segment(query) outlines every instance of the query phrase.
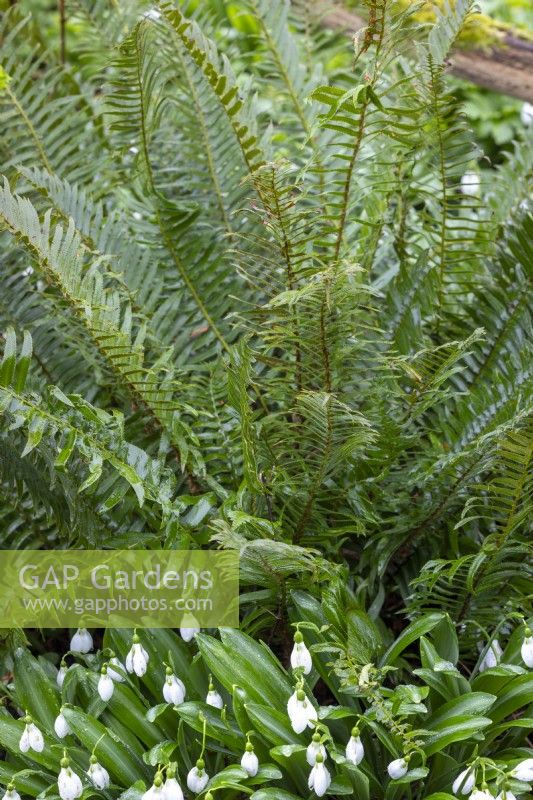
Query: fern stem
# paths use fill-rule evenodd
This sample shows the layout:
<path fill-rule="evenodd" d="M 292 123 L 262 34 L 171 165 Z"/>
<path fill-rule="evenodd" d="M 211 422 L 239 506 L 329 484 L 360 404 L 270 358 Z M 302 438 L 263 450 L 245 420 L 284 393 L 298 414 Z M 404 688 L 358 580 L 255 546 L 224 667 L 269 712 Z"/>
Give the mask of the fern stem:
<path fill-rule="evenodd" d="M 28 129 L 40 156 L 42 162 L 48 172 L 52 174 L 53 170 L 36 130 L 33 125 L 30 119 L 14 94 L 7 83 L 4 89 L 10 98 L 13 104 L 19 113 Z"/>

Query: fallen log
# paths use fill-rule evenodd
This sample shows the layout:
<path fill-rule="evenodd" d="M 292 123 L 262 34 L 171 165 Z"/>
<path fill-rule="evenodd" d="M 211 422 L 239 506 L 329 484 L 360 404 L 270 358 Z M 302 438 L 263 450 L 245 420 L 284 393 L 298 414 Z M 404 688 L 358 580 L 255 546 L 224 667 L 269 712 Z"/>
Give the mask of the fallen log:
<path fill-rule="evenodd" d="M 458 77 L 469 81 L 482 87 L 526 101 L 533 103 L 533 42 L 514 33 L 503 32 L 497 44 L 492 45 L 485 50 L 471 49 L 454 50 L 449 61 L 451 73 Z M 321 24 L 327 28 L 344 30 L 350 35 L 365 26 L 366 22 L 359 15 L 339 5 L 330 6 L 321 17 Z"/>

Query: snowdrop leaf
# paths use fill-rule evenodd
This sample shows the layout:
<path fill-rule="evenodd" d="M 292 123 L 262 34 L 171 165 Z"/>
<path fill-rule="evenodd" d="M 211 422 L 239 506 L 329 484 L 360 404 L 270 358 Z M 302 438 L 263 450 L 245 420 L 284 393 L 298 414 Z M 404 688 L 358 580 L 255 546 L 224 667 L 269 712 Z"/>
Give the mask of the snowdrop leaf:
<path fill-rule="evenodd" d="M 57 688 L 48 677 L 36 658 L 25 647 L 19 647 L 14 654 L 14 671 L 17 696 L 21 709 L 28 710 L 36 723 L 45 726 L 46 730 L 53 729 L 54 722 L 59 712 L 59 704 Z"/>
<path fill-rule="evenodd" d="M 261 765 L 256 776 L 252 778 L 248 778 L 248 784 L 253 785 L 259 785 L 264 782 L 281 780 L 283 778 L 283 774 L 279 768 L 271 764 Z"/>
<path fill-rule="evenodd" d="M 2 748 L 16 756 L 20 757 L 19 741 L 24 729 L 24 723 L 20 720 L 16 720 L 6 714 L 0 714 L 0 745 Z M 51 747 L 55 740 L 43 733 L 45 743 L 45 747 L 42 753 L 31 751 L 31 758 L 35 763 L 40 765 L 53 772 L 57 767 L 57 757 L 52 754 Z"/>
<path fill-rule="evenodd" d="M 250 800 L 301 800 L 300 796 L 291 793 L 277 788 L 264 788 L 266 789 L 261 789 L 255 792 L 251 795 Z"/>
<path fill-rule="evenodd" d="M 452 743 L 466 739 L 468 739 L 492 724 L 492 720 L 483 716 L 458 716 L 447 720 L 437 732 L 433 733 L 428 738 L 423 746 L 424 750 L 428 756 L 438 752 Z"/>
<path fill-rule="evenodd" d="M 139 780 L 134 783 L 131 787 L 121 794 L 119 796 L 118 800 L 142 800 L 142 797 L 146 790 L 146 785 L 143 780 Z"/>
<path fill-rule="evenodd" d="M 329 719 L 334 720 L 354 717 L 354 709 L 346 707 L 332 706 L 321 706 L 318 711 L 318 715 L 319 719 Z"/>
<path fill-rule="evenodd" d="M 429 768 L 425 767 L 418 767 L 407 772 L 403 777 L 395 779 L 395 784 L 405 784 L 420 780 L 427 776 L 429 772 Z"/>
<path fill-rule="evenodd" d="M 380 661 L 381 666 L 393 664 L 396 660 L 407 647 L 422 636 L 432 630 L 445 616 L 442 612 L 436 612 L 425 615 L 411 623 L 400 635 L 384 654 Z"/>
<path fill-rule="evenodd" d="M 472 692 L 466 695 L 454 698 L 440 707 L 425 723 L 428 728 L 433 729 L 437 729 L 448 720 L 454 717 L 470 714 L 483 714 L 492 707 L 497 698 L 491 694 L 480 692 Z"/>
<path fill-rule="evenodd" d="M 358 663 L 363 664 L 372 663 L 376 660 L 376 655 L 382 647 L 382 639 L 378 629 L 374 622 L 365 611 L 358 609 L 354 609 L 349 611 L 347 615 L 348 627 L 348 650 Z"/>
<path fill-rule="evenodd" d="M 177 712 L 182 720 L 197 732 L 202 733 L 205 718 L 207 735 L 237 752 L 243 749 L 245 742 L 245 738 L 233 720 L 227 716 L 223 720 L 220 714 L 210 706 L 202 702 L 186 702 L 177 707 Z"/>
<path fill-rule="evenodd" d="M 491 716 L 494 722 L 498 722 L 504 719 L 517 710 L 526 706 L 533 702 L 533 673 L 528 673 L 516 677 L 506 684 L 505 689 L 499 693 L 498 697 L 491 710 Z"/>
<path fill-rule="evenodd" d="M 278 755 L 282 756 L 286 758 L 290 758 L 294 753 L 306 751 L 306 747 L 302 745 L 292 744 L 290 745 L 280 745 L 275 747 L 270 750 L 270 753 L 273 757 Z"/>
<path fill-rule="evenodd" d="M 246 709 L 251 721 L 258 731 L 273 744 L 277 746 L 288 743 L 299 744 L 303 743 L 303 734 L 301 737 L 293 731 L 287 714 L 266 706 L 250 703 L 246 705 Z"/>

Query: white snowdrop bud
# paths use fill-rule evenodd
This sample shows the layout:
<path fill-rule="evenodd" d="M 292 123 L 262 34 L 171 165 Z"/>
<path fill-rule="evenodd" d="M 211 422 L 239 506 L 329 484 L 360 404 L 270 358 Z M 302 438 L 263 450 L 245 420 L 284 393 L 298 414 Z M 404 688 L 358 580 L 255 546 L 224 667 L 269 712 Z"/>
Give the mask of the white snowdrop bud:
<path fill-rule="evenodd" d="M 132 639 L 132 646 L 126 657 L 126 670 L 130 673 L 135 673 L 138 677 L 142 677 L 146 672 L 149 659 L 148 653 L 145 650 L 141 645 L 139 636 L 135 633 Z"/>
<path fill-rule="evenodd" d="M 155 775 L 153 785 L 142 795 L 142 800 L 165 800 L 165 789 L 163 783 L 163 778 L 162 773 L 158 771 Z"/>
<path fill-rule="evenodd" d="M 528 668 L 533 668 L 533 634 L 530 628 L 528 626 L 525 630 L 525 634 L 523 642 L 521 648 L 521 655 L 522 659 Z"/>
<path fill-rule="evenodd" d="M 351 731 L 351 736 L 347 744 L 345 753 L 346 759 L 356 766 L 364 759 L 364 747 L 359 735 L 359 729 L 355 727 Z"/>
<path fill-rule="evenodd" d="M 70 650 L 75 653 L 85 654 L 91 651 L 93 647 L 93 640 L 91 635 L 88 630 L 84 628 L 79 628 L 72 638 L 70 645 Z"/>
<path fill-rule="evenodd" d="M 494 800 L 493 795 L 489 791 L 487 785 L 483 785 L 482 789 L 474 789 L 470 796 L 470 800 Z"/>
<path fill-rule="evenodd" d="M 529 758 L 520 762 L 513 768 L 510 774 L 514 778 L 520 781 L 528 783 L 533 783 L 533 758 Z"/>
<path fill-rule="evenodd" d="M 125 682 L 125 675 L 126 671 L 125 667 L 122 663 L 117 657 L 114 656 L 110 658 L 107 667 L 107 673 L 112 680 L 117 683 Z"/>
<path fill-rule="evenodd" d="M 82 783 L 80 778 L 69 766 L 70 763 L 68 758 L 61 759 L 61 769 L 57 781 L 58 789 L 61 800 L 77 800 L 81 795 L 83 791 Z"/>
<path fill-rule="evenodd" d="M 302 689 L 298 688 L 289 699 L 287 705 L 287 709 L 293 730 L 297 733 L 302 733 L 306 727 L 313 728 L 313 723 L 317 721 L 317 714 L 316 710 Z"/>
<path fill-rule="evenodd" d="M 498 640 L 494 639 L 489 646 L 479 665 L 479 672 L 483 672 L 496 666 L 500 661 L 503 652 Z"/>
<path fill-rule="evenodd" d="M 306 752 L 306 758 L 308 765 L 313 766 L 316 762 L 316 758 L 319 752 L 322 756 L 323 760 L 327 759 L 326 758 L 326 750 L 324 746 L 320 740 L 321 738 L 319 733 L 314 733 L 311 742 L 308 746 Z"/>
<path fill-rule="evenodd" d="M 206 703 L 211 706 L 222 710 L 224 704 L 221 695 L 216 691 L 214 686 L 210 680 L 208 691 L 206 698 Z"/>
<path fill-rule="evenodd" d="M 104 665 L 102 668 L 100 677 L 98 683 L 97 689 L 100 697 L 104 702 L 108 702 L 112 696 L 114 691 L 114 683 L 108 672 L 107 666 Z"/>
<path fill-rule="evenodd" d="M 185 642 L 190 642 L 194 638 L 196 634 L 200 632 L 200 628 L 194 627 L 180 627 L 180 634 L 182 638 Z"/>
<path fill-rule="evenodd" d="M 87 775 L 94 786 L 99 790 L 103 790 L 109 787 L 110 783 L 110 777 L 108 772 L 97 760 L 96 756 L 92 755 L 90 761 L 90 763 Z"/>
<path fill-rule="evenodd" d="M 479 194 L 480 186 L 480 177 L 476 172 L 472 171 L 468 171 L 464 173 L 461 179 L 461 189 L 462 193 L 468 196 L 475 196 Z"/>
<path fill-rule="evenodd" d="M 19 748 L 21 752 L 27 752 L 31 749 L 37 752 L 42 752 L 44 748 L 44 741 L 42 733 L 33 722 L 30 716 L 24 717 L 25 727 L 19 742 Z"/>
<path fill-rule="evenodd" d="M 64 682 L 68 669 L 68 668 L 64 662 L 61 662 L 61 664 L 57 674 L 56 679 L 57 686 L 61 689 L 63 686 Z"/>
<path fill-rule="evenodd" d="M 503 790 L 497 795 L 496 800 L 517 800 L 516 796 L 509 790 Z"/>
<path fill-rule="evenodd" d="M 21 800 L 19 793 L 17 792 L 13 783 L 11 782 L 7 787 L 6 791 L 1 800 Z"/>
<path fill-rule="evenodd" d="M 170 768 L 167 772 L 167 778 L 164 784 L 164 800 L 184 800 L 183 792 L 179 783 L 175 777 L 176 773 L 174 768 Z"/>
<path fill-rule="evenodd" d="M 323 762 L 323 757 L 321 753 L 317 753 L 316 761 L 311 770 L 308 781 L 308 788 L 315 793 L 318 797 L 322 797 L 327 791 L 331 783 L 331 777 Z"/>
<path fill-rule="evenodd" d="M 290 658 L 291 666 L 293 670 L 299 670 L 303 672 L 303 674 L 308 675 L 312 669 L 312 660 L 310 652 L 304 642 L 302 634 L 297 630 L 294 637 L 294 646 Z"/>
<path fill-rule="evenodd" d="M 471 768 L 462 771 L 456 778 L 452 786 L 452 790 L 455 795 L 461 794 L 466 795 L 470 794 L 475 784 L 475 770 Z"/>
<path fill-rule="evenodd" d="M 184 702 L 186 691 L 185 687 L 182 681 L 173 674 L 172 668 L 167 667 L 166 672 L 166 678 L 163 687 L 163 696 L 165 701 L 175 705 L 179 705 Z"/>
<path fill-rule="evenodd" d="M 189 790 L 195 793 L 199 793 L 204 790 L 209 780 L 209 777 L 205 771 L 205 764 L 203 759 L 198 759 L 195 766 L 189 772 L 187 776 L 187 786 Z"/>
<path fill-rule="evenodd" d="M 533 104 L 529 103 L 530 102 L 525 102 L 522 106 L 520 114 L 521 119 L 522 123 L 526 127 L 533 124 Z"/>
<path fill-rule="evenodd" d="M 57 736 L 62 739 L 71 733 L 71 729 L 65 717 L 61 711 L 55 720 L 54 725 L 54 729 Z"/>
<path fill-rule="evenodd" d="M 251 777 L 255 777 L 259 769 L 259 762 L 257 756 L 254 751 L 253 745 L 249 742 L 247 742 L 244 754 L 241 759 L 241 768 Z"/>
<path fill-rule="evenodd" d="M 388 773 L 391 779 L 398 779 L 402 777 L 407 773 L 408 769 L 408 757 L 403 757 L 394 760 L 390 762 L 387 768 Z"/>

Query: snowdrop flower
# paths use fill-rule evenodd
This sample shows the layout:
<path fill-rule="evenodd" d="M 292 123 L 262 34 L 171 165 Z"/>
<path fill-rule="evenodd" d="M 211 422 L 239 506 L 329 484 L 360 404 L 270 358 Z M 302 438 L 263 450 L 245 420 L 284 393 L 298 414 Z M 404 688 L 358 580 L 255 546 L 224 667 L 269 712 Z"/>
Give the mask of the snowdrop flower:
<path fill-rule="evenodd" d="M 459 774 L 453 783 L 452 790 L 455 795 L 461 794 L 466 795 L 470 794 L 475 784 L 475 770 L 470 767 L 460 773 Z"/>
<path fill-rule="evenodd" d="M 496 666 L 500 661 L 503 652 L 498 640 L 494 639 L 490 644 L 480 663 L 479 668 L 480 673 Z"/>
<path fill-rule="evenodd" d="M 211 706 L 219 709 L 223 708 L 224 704 L 223 700 L 221 696 L 215 689 L 214 684 L 210 681 L 208 691 L 206 698 L 206 703 Z"/>
<path fill-rule="evenodd" d="M 151 8 L 141 16 L 146 19 L 149 19 L 153 21 L 158 21 L 161 17 L 161 13 L 155 8 Z"/>
<path fill-rule="evenodd" d="M 479 194 L 480 184 L 480 180 L 479 176 L 476 172 L 472 171 L 468 171 L 464 173 L 461 179 L 461 192 L 466 195 L 471 196 L 475 196 Z"/>
<path fill-rule="evenodd" d="M 148 653 L 145 650 L 141 645 L 139 636 L 135 633 L 132 639 L 132 646 L 126 658 L 126 670 L 130 673 L 135 673 L 138 677 L 142 677 L 146 672 L 149 659 Z"/>
<path fill-rule="evenodd" d="M 56 677 L 57 686 L 61 689 L 64 683 L 65 678 L 68 670 L 68 668 L 64 661 L 62 661 Z"/>
<path fill-rule="evenodd" d="M 533 758 L 529 758 L 522 761 L 512 769 L 511 776 L 516 779 L 528 783 L 533 783 Z"/>
<path fill-rule="evenodd" d="M 167 771 L 167 777 L 163 787 L 164 791 L 164 800 L 184 800 L 184 796 L 180 785 L 175 776 L 176 774 L 175 766 L 170 766 Z"/>
<path fill-rule="evenodd" d="M 528 668 L 533 668 L 533 633 L 530 628 L 526 627 L 524 639 L 521 648 L 521 653 L 522 659 Z"/>
<path fill-rule="evenodd" d="M 24 718 L 25 728 L 19 742 L 19 748 L 21 752 L 26 753 L 31 749 L 37 752 L 42 752 L 44 748 L 44 741 L 42 733 L 33 722 L 31 717 L 28 715 Z"/>
<path fill-rule="evenodd" d="M 72 638 L 70 645 L 70 650 L 75 653 L 85 654 L 91 651 L 93 647 L 93 640 L 91 635 L 87 629 L 83 628 L 79 628 Z"/>
<path fill-rule="evenodd" d="M 481 790 L 477 789 L 474 789 L 470 796 L 470 800 L 494 800 L 493 796 L 488 790 L 488 785 L 484 784 Z"/>
<path fill-rule="evenodd" d="M 75 800 L 81 796 L 83 789 L 80 777 L 70 768 L 69 758 L 65 757 L 60 761 L 61 769 L 57 781 L 59 793 L 61 800 Z"/>
<path fill-rule="evenodd" d="M 315 794 L 319 797 L 321 797 L 325 794 L 331 783 L 331 777 L 327 769 L 324 764 L 323 754 L 317 753 L 316 761 L 311 770 L 308 781 L 308 786 L 310 790 L 314 790 Z"/>
<path fill-rule="evenodd" d="M 241 761 L 241 768 L 251 777 L 256 777 L 259 767 L 259 763 L 258 758 L 254 751 L 253 745 L 248 741 L 243 755 Z"/>
<path fill-rule="evenodd" d="M 351 736 L 346 746 L 346 752 L 345 750 L 346 759 L 356 766 L 363 760 L 364 754 L 364 748 L 359 735 L 359 729 L 355 726 L 351 732 Z"/>
<path fill-rule="evenodd" d="M 109 661 L 107 667 L 107 673 L 112 680 L 116 682 L 120 683 L 125 681 L 125 674 L 126 670 L 124 666 L 120 660 L 116 656 L 112 656 Z"/>
<path fill-rule="evenodd" d="M 97 789 L 102 790 L 107 789 L 110 784 L 110 777 L 107 771 L 98 761 L 95 755 L 93 754 L 90 759 L 90 763 L 87 775 L 92 783 Z"/>
<path fill-rule="evenodd" d="M 108 702 L 112 696 L 114 691 L 114 684 L 112 679 L 108 673 L 107 666 L 108 665 L 104 665 L 101 670 L 101 675 L 98 684 L 97 690 L 100 697 L 104 702 Z"/>
<path fill-rule="evenodd" d="M 203 791 L 209 781 L 209 777 L 204 769 L 205 765 L 203 759 L 198 759 L 195 766 L 189 772 L 187 776 L 187 786 L 189 790 L 195 793 L 199 793 Z"/>
<path fill-rule="evenodd" d="M 159 770 L 155 775 L 153 784 L 142 796 L 142 800 L 165 800 L 165 790 L 163 784 L 163 778 L 162 774 Z"/>
<path fill-rule="evenodd" d="M 71 729 L 65 717 L 61 711 L 55 720 L 54 725 L 54 729 L 57 736 L 62 739 L 63 738 L 71 733 Z"/>
<path fill-rule="evenodd" d="M 184 702 L 186 691 L 185 687 L 182 681 L 174 675 L 171 667 L 167 667 L 166 672 L 166 678 L 163 687 L 163 696 L 165 701 L 175 705 L 179 705 Z"/>
<path fill-rule="evenodd" d="M 319 733 L 313 734 L 311 743 L 307 746 L 306 757 L 307 763 L 312 767 L 316 762 L 316 756 L 320 753 L 325 761 L 326 757 L 326 750 L 324 746 L 320 740 L 321 738 Z"/>
<path fill-rule="evenodd" d="M 391 779 L 398 779 L 402 777 L 407 773 L 408 769 L 408 757 L 403 757 L 394 760 L 388 765 L 387 770 L 389 775 Z"/>
<path fill-rule="evenodd" d="M 301 670 L 304 675 L 308 675 L 312 669 L 312 659 L 309 651 L 304 642 L 302 634 L 297 630 L 294 637 L 294 646 L 290 658 L 291 666 L 293 670 Z"/>
<path fill-rule="evenodd" d="M 533 104 L 529 103 L 530 102 L 525 102 L 522 106 L 520 114 L 521 119 L 522 123 L 526 127 L 533 124 Z"/>
<path fill-rule="evenodd" d="M 516 796 L 509 790 L 503 790 L 497 795 L 496 800 L 517 800 Z"/>
<path fill-rule="evenodd" d="M 194 627 L 180 627 L 180 634 L 182 638 L 185 642 L 189 642 L 193 639 L 196 634 L 200 632 L 200 628 Z"/>
<path fill-rule="evenodd" d="M 1 800 L 21 800 L 19 793 L 17 792 L 13 783 L 11 781 L 7 787 L 6 791 Z"/>
<path fill-rule="evenodd" d="M 317 721 L 317 714 L 316 710 L 301 688 L 298 688 L 289 699 L 287 705 L 287 709 L 293 730 L 297 733 L 302 733 L 306 727 L 313 728 L 313 723 Z"/>

